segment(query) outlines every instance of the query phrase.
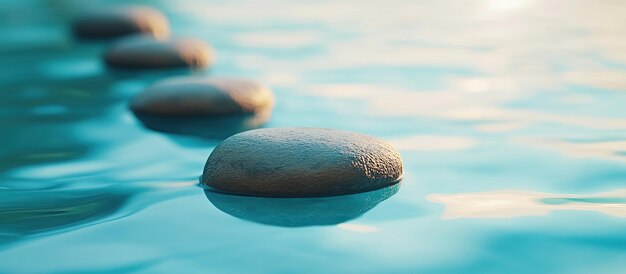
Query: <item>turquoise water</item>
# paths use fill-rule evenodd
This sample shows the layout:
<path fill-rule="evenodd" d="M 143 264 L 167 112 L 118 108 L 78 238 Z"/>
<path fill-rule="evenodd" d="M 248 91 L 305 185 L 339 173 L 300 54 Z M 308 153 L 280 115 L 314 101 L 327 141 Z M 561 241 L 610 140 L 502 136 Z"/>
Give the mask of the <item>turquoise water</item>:
<path fill-rule="evenodd" d="M 626 268 L 626 84 L 626 3 L 619 1 L 535 1 L 531 0 L 449 1 L 253 1 L 136 1 L 157 7 L 169 16 L 175 35 L 195 35 L 215 45 L 219 59 L 211 71 L 112 72 L 103 67 L 99 58 L 105 44 L 74 42 L 67 33 L 69 15 L 95 2 L 72 0 L 0 1 L 0 202 L 0 273 L 527 273 L 624 273 Z M 271 201 L 253 198 L 212 196 L 196 185 L 206 159 L 219 141 L 160 133 L 145 129 L 127 108 L 128 99 L 154 81 L 172 75 L 199 74 L 249 77 L 269 84 L 278 98 L 269 127 L 304 126 L 337 128 L 373 135 L 393 143 L 402 153 L 406 172 L 400 188 L 343 197 Z"/>

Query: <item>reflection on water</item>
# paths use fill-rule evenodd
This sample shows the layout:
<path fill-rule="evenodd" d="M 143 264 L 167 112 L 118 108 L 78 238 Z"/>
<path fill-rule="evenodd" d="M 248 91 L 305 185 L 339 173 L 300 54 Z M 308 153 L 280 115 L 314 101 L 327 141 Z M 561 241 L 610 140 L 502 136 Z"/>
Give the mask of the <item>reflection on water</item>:
<path fill-rule="evenodd" d="M 223 139 L 240 132 L 258 128 L 267 122 L 271 116 L 271 112 L 262 112 L 264 113 L 239 115 L 229 115 L 214 117 L 187 117 L 183 118 L 177 117 L 166 117 L 154 115 L 136 114 L 138 118 L 147 128 L 166 133 L 170 133 L 200 137 L 210 139 Z"/>
<path fill-rule="evenodd" d="M 478 193 L 448 194 L 431 194 L 428 200 L 445 205 L 443 219 L 472 218 L 508 218 L 524 216 L 535 216 L 548 215 L 551 211 L 568 210 L 593 211 L 613 216 L 626 218 L 626 189 L 619 189 L 614 191 L 592 195 L 563 195 L 521 191 L 497 191 Z"/>
<path fill-rule="evenodd" d="M 316 226 L 340 224 L 359 217 L 383 201 L 397 193 L 400 187 L 400 183 L 374 191 L 356 194 L 309 198 L 266 198 L 223 194 L 205 189 L 205 195 L 212 204 L 223 212 L 238 218 L 267 225 L 286 227 Z"/>
<path fill-rule="evenodd" d="M 113 192 L 102 192 L 102 190 L 70 190 L 66 191 L 52 190 L 5 190 L 0 193 L 1 202 L 0 207 L 0 235 L 6 234 L 15 237 L 19 237 L 75 226 L 82 223 L 86 223 L 103 218 L 116 212 L 125 202 L 128 198 L 126 194 Z"/>
<path fill-rule="evenodd" d="M 443 136 L 435 136 L 417 135 L 413 136 L 391 139 L 387 140 L 396 148 L 402 151 L 461 151 L 472 147 L 476 145 L 477 141 L 473 139 L 465 137 Z"/>
<path fill-rule="evenodd" d="M 544 140 L 538 140 L 531 139 L 527 140 L 520 140 L 522 142 L 541 147 L 544 147 L 558 150 L 567 155 L 573 157 L 591 157 L 595 158 L 619 161 L 626 161 L 625 153 L 626 151 L 626 140 L 616 139 L 618 140 L 581 140 L 577 141 L 565 140 L 552 140 L 548 139 Z"/>

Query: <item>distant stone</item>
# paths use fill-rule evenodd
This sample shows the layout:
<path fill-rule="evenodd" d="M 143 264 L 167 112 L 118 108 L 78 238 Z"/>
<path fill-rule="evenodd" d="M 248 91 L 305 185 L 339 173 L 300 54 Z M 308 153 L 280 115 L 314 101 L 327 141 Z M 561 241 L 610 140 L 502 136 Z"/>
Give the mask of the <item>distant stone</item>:
<path fill-rule="evenodd" d="M 218 209 L 232 216 L 249 221 L 269 225 L 285 227 L 295 227 L 312 226 L 335 225 L 349 221 L 362 215 L 383 201 L 394 195 L 399 190 L 400 184 L 396 184 L 372 191 L 348 195 L 340 195 L 325 197 L 299 198 L 278 198 L 256 197 L 224 194 L 205 189 L 205 194 L 209 201 Z"/>
<path fill-rule="evenodd" d="M 402 175 L 402 161 L 400 155 L 391 145 L 369 136 L 339 130 L 315 128 L 267 128 L 248 131 L 229 137 L 213 150 L 207 161 L 201 181 L 211 190 L 233 194 L 272 197 L 304 197 L 325 196 L 356 193 L 377 189 L 398 183 Z"/>
<path fill-rule="evenodd" d="M 167 19 L 162 13 L 155 9 L 148 7 L 119 7 L 121 8 L 107 9 L 88 12 L 76 18 L 72 23 L 72 29 L 74 36 L 80 39 L 110 39 L 132 34 L 142 34 L 159 38 L 166 38 L 169 34 L 169 24 Z"/>
<path fill-rule="evenodd" d="M 146 127 L 159 131 L 180 134 L 222 139 L 239 132 L 256 128 L 264 124 L 269 120 L 274 101 L 274 96 L 270 89 L 264 85 L 250 80 L 231 78 L 209 77 L 179 77 L 159 81 L 132 99 L 130 107 L 134 114 L 143 122 Z"/>
<path fill-rule="evenodd" d="M 213 62 L 214 56 L 212 47 L 206 43 L 197 39 L 189 38 L 158 40 L 147 36 L 139 35 L 121 39 L 109 47 L 106 51 L 104 57 L 105 63 L 110 67 L 132 69 L 151 69 L 174 68 L 186 68 L 201 69 L 209 67 Z"/>
<path fill-rule="evenodd" d="M 250 80 L 232 78 L 210 77 L 178 77 L 160 81 L 151 86 L 134 98 L 131 103 L 131 108 L 134 112 L 167 116 L 213 116 L 264 112 L 272 107 L 274 99 L 272 92 L 265 86 Z"/>

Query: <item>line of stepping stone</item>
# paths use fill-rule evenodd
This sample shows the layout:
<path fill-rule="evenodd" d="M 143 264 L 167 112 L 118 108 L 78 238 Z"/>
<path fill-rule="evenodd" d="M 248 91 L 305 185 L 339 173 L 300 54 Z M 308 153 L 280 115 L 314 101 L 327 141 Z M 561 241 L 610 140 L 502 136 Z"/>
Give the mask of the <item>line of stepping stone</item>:
<path fill-rule="evenodd" d="M 258 129 L 269 120 L 274 103 L 274 94 L 265 85 L 246 79 L 214 77 L 196 77 L 188 76 L 168 78 L 157 82 L 133 98 L 130 104 L 130 109 L 146 127 L 163 132 L 197 135 L 204 137 L 226 139 L 212 151 L 206 163 L 201 181 L 209 190 L 223 193 L 267 197 L 311 197 L 358 193 L 375 190 L 398 183 L 403 175 L 401 155 L 390 145 L 376 138 L 341 130 L 317 128 L 270 128 Z M 72 32 L 78 40 L 116 40 L 104 51 L 103 62 L 112 69 L 137 69 L 148 70 L 174 68 L 205 69 L 214 63 L 214 50 L 209 44 L 194 38 L 171 38 L 168 20 L 160 11 L 148 7 L 124 7 L 88 12 L 75 19 L 72 24 Z"/>

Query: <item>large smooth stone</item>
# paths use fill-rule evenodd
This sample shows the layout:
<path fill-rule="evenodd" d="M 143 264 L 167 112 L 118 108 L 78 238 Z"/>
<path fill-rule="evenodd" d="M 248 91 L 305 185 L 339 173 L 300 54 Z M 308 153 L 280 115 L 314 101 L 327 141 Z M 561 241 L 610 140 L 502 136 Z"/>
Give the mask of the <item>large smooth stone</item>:
<path fill-rule="evenodd" d="M 244 195 L 275 197 L 302 197 L 325 196 L 365 192 L 398 183 L 402 175 L 402 161 L 400 155 L 391 145 L 372 137 L 340 130 L 313 128 L 269 128 L 248 131 L 229 137 L 213 150 L 207 161 L 201 181 L 213 191 Z"/>
<path fill-rule="evenodd" d="M 158 40 L 148 36 L 139 35 L 121 39 L 109 47 L 104 54 L 104 61 L 109 67 L 131 69 L 151 69 L 174 68 L 186 68 L 203 69 L 208 67 L 214 62 L 214 50 L 210 45 L 200 40 L 192 38 L 169 39 L 165 40 Z"/>
<path fill-rule="evenodd" d="M 273 92 L 264 85 L 245 79 L 209 77 L 180 77 L 165 80 L 158 82 L 133 98 L 129 107 L 146 127 L 157 131 L 210 138 L 222 139 L 239 132 L 260 127 L 270 119 L 274 100 Z"/>
<path fill-rule="evenodd" d="M 276 198 L 256 197 L 224 194 L 205 189 L 205 194 L 209 201 L 218 209 L 234 217 L 262 224 L 285 227 L 319 226 L 340 224 L 359 217 L 396 193 L 399 189 L 400 183 L 377 190 L 361 193 L 348 195 L 341 195 L 326 197 L 298 198 Z"/>
<path fill-rule="evenodd" d="M 143 34 L 159 38 L 166 38 L 169 34 L 169 24 L 167 19 L 162 13 L 155 9 L 148 7 L 119 7 L 121 8 L 106 9 L 88 12 L 76 18 L 72 23 L 72 29 L 74 36 L 80 39 L 108 39 L 115 38 L 131 34 Z"/>

